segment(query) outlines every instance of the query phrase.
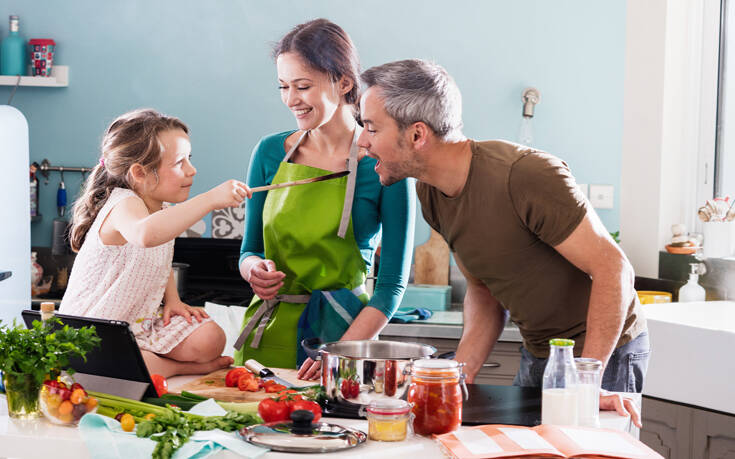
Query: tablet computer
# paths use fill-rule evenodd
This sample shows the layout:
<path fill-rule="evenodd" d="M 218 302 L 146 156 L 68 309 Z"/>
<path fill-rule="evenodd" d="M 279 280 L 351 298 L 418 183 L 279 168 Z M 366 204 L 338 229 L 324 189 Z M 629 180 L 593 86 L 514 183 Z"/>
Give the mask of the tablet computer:
<path fill-rule="evenodd" d="M 144 397 L 153 397 L 157 396 L 148 371 L 134 336 L 127 322 L 114 320 L 55 314 L 63 324 L 72 327 L 94 326 L 101 341 L 99 346 L 87 353 L 85 360 L 79 357 L 70 359 L 70 367 L 75 370 L 74 379 L 89 390 L 111 394 L 138 400 Z M 31 329 L 33 320 L 40 320 L 40 311 L 24 310 L 21 315 L 27 327 Z"/>

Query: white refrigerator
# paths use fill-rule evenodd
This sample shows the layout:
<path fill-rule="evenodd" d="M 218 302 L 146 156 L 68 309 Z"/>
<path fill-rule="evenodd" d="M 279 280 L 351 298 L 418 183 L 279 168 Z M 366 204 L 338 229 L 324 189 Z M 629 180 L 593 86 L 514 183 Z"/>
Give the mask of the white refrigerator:
<path fill-rule="evenodd" d="M 31 300 L 30 253 L 29 145 L 28 123 L 22 113 L 12 106 L 0 105 L 0 195 L 2 199 L 0 203 L 0 280 L 0 319 L 3 324 L 9 324 L 15 319 L 22 323 L 20 313 L 24 309 L 30 308 Z"/>

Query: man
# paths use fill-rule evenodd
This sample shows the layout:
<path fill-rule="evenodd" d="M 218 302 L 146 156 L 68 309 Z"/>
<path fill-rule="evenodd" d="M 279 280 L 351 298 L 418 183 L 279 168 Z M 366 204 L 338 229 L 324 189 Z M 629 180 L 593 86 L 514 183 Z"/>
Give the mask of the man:
<path fill-rule="evenodd" d="M 641 392 L 650 352 L 646 324 L 633 287 L 634 275 L 632 267 L 579 190 L 566 164 L 552 155 L 506 141 L 471 141 L 462 134 L 461 95 L 454 81 L 441 66 L 421 60 L 403 60 L 371 68 L 360 76 L 367 88 L 361 100 L 361 115 L 365 128 L 357 143 L 378 161 L 375 168 L 383 185 L 389 185 L 407 177 L 417 177 L 417 191 L 426 221 L 446 239 L 467 281 L 463 334 L 457 350 L 457 360 L 465 362 L 470 383 L 487 358 L 502 331 L 508 315 L 517 324 L 523 337 L 521 366 L 513 384 L 540 387 L 551 338 L 574 338 L 576 355 L 603 361 L 602 389 L 621 392 Z M 600 408 L 630 412 L 635 423 L 640 426 L 637 408 L 631 399 L 601 392 Z"/>

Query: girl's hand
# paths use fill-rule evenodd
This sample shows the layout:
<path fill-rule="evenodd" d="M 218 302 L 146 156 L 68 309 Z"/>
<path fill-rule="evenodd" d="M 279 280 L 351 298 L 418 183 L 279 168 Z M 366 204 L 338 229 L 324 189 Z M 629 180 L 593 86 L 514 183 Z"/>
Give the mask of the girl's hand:
<path fill-rule="evenodd" d="M 275 263 L 271 260 L 266 260 L 260 259 L 252 263 L 248 269 L 246 279 L 250 284 L 255 294 L 261 299 L 266 300 L 274 298 L 279 290 L 283 285 L 283 280 L 285 277 L 285 273 L 276 270 Z"/>
<path fill-rule="evenodd" d="M 174 301 L 168 302 L 164 305 L 163 314 L 163 318 L 164 326 L 167 326 L 170 322 L 171 317 L 179 315 L 184 317 L 190 325 L 192 322 L 192 317 L 196 318 L 200 323 L 205 318 L 209 317 L 203 308 L 192 307 L 180 301 Z"/>
<path fill-rule="evenodd" d="M 213 210 L 223 209 L 229 207 L 238 207 L 246 197 L 248 198 L 252 197 L 252 193 L 249 187 L 244 183 L 237 180 L 229 180 L 206 192 L 208 198 Z"/>

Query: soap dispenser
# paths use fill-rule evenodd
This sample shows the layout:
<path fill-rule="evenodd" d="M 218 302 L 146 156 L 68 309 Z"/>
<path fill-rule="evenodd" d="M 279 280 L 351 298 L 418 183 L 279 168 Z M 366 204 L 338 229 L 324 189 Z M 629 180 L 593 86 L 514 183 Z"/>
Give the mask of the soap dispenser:
<path fill-rule="evenodd" d="M 702 286 L 698 284 L 698 280 L 700 271 L 700 263 L 690 263 L 690 269 L 689 280 L 685 285 L 681 287 L 678 293 L 678 302 L 690 302 L 705 301 L 705 290 Z"/>

